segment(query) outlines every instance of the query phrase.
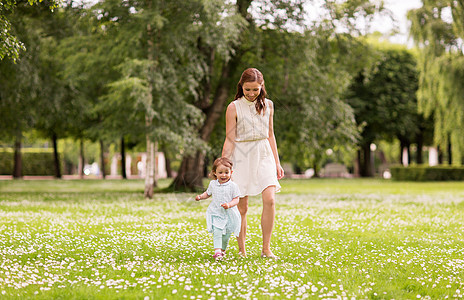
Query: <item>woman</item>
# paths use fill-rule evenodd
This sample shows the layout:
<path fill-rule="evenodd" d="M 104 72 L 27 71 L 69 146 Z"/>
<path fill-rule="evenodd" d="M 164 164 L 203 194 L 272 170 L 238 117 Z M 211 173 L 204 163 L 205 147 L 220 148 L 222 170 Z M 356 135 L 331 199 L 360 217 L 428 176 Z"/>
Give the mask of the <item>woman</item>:
<path fill-rule="evenodd" d="M 266 98 L 266 92 L 262 73 L 253 67 L 244 71 L 237 86 L 237 93 L 233 102 L 229 104 L 226 113 L 226 138 L 223 148 L 222 156 L 232 159 L 235 167 L 232 179 L 239 187 L 241 193 L 238 208 L 241 215 L 241 230 L 238 238 L 239 254 L 246 257 L 245 241 L 247 224 L 246 217 L 248 206 L 248 196 L 262 194 L 263 206 L 261 224 L 263 240 L 262 257 L 277 258 L 270 249 L 270 245 L 275 216 L 275 193 L 281 190 L 278 180 L 284 176 L 284 171 L 280 164 L 273 127 L 273 117 L 274 109 L 272 101 Z"/>

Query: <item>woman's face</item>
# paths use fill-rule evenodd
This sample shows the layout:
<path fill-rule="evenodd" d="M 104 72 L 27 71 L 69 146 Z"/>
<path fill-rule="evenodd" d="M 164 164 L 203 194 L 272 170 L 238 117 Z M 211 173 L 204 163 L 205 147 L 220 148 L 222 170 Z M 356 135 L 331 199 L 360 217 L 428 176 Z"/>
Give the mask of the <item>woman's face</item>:
<path fill-rule="evenodd" d="M 245 98 L 249 101 L 253 101 L 257 98 L 261 91 L 261 84 L 255 81 L 253 82 L 245 82 L 242 87 Z"/>

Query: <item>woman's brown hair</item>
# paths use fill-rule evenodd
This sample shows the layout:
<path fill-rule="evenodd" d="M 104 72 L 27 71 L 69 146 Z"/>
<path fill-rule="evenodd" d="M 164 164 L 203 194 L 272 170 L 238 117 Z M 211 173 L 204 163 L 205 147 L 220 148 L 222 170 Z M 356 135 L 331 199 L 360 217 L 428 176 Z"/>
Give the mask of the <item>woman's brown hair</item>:
<path fill-rule="evenodd" d="M 216 172 L 217 168 L 219 165 L 223 165 L 231 170 L 232 170 L 232 168 L 233 164 L 231 160 L 225 157 L 220 157 L 222 158 L 218 158 L 214 161 L 211 173 L 210 172 L 209 177 L 213 179 L 217 179 L 216 175 L 214 173 Z"/>
<path fill-rule="evenodd" d="M 243 89 L 243 84 L 246 82 L 258 82 L 261 86 L 261 90 L 256 100 L 255 106 L 258 114 L 264 113 L 265 108 L 266 106 L 265 99 L 267 95 L 265 87 L 264 80 L 262 73 L 258 69 L 254 68 L 247 68 L 242 74 L 237 86 L 237 92 L 235 96 L 235 100 L 240 98 L 244 96 Z"/>

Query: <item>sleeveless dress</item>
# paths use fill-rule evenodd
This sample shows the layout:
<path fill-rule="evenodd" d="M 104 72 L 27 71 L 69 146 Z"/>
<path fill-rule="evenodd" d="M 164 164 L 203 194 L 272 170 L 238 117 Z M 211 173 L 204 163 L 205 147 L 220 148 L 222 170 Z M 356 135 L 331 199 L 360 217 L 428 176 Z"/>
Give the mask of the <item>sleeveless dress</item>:
<path fill-rule="evenodd" d="M 237 114 L 237 120 L 235 146 L 232 156 L 233 168 L 232 179 L 238 186 L 240 190 L 240 197 L 258 195 L 266 188 L 272 185 L 276 187 L 276 192 L 279 192 L 281 187 L 278 181 L 277 176 L 276 164 L 268 138 L 269 134 L 270 110 L 272 104 L 272 100 L 266 99 L 266 106 L 264 114 L 260 114 L 256 111 L 255 102 L 248 101 L 244 96 L 234 101 Z"/>

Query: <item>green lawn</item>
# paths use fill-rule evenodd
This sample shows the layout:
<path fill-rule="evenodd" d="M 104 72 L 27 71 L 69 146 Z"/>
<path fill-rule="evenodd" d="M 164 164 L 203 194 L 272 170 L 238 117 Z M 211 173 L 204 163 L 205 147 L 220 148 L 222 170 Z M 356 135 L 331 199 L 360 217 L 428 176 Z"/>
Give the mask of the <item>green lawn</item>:
<path fill-rule="evenodd" d="M 273 240 L 273 251 L 281 257 L 277 262 L 259 258 L 261 241 L 260 224 L 261 202 L 258 197 L 251 198 L 248 220 L 248 259 L 238 259 L 236 242 L 232 239 L 227 260 L 220 262 L 212 261 L 212 239 L 205 229 L 205 212 L 209 201 L 195 202 L 192 194 L 157 193 L 152 201 L 143 199 L 143 180 L 25 181 L 0 181 L 0 298 L 69 299 L 207 299 L 214 298 L 279 299 L 283 298 L 338 299 L 431 299 L 462 298 L 464 293 L 464 182 L 446 183 L 406 183 L 377 180 L 282 180 L 283 192 L 277 195 L 277 214 Z M 160 181 L 160 188 L 168 187 L 169 181 Z"/>

